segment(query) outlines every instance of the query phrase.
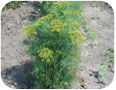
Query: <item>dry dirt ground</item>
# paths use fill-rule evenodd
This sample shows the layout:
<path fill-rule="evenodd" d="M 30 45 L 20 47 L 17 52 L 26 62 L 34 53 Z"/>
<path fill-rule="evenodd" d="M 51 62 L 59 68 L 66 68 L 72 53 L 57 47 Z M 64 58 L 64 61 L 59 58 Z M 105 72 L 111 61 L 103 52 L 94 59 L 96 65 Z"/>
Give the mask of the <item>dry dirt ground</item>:
<path fill-rule="evenodd" d="M 106 66 L 104 70 L 102 71 L 106 73 L 106 74 L 104 78 L 105 84 L 99 82 L 99 80 L 95 72 L 98 68 L 99 65 L 103 64 L 104 55 L 106 51 L 113 46 L 114 46 L 114 13 L 112 9 L 109 5 L 104 3 L 105 2 L 95 2 L 96 4 L 97 5 L 93 6 L 93 2 L 88 2 L 84 3 L 84 16 L 87 23 L 88 30 L 91 32 L 92 32 L 92 28 L 94 27 L 95 32 L 98 34 L 94 41 L 91 42 L 89 39 L 87 39 L 81 48 L 81 62 L 80 67 L 81 67 L 79 71 L 78 71 L 80 78 L 80 82 L 73 84 L 73 88 L 80 88 L 95 89 L 104 88 L 108 86 L 113 81 L 114 73 L 113 73 L 111 68 L 109 67 L 110 63 L 109 64 L 110 60 L 109 57 L 106 62 Z M 85 33 L 85 35 L 88 35 L 88 33 Z"/>
<path fill-rule="evenodd" d="M 21 34 L 21 29 L 31 21 L 31 16 L 32 12 L 34 9 L 33 5 L 30 3 L 23 3 L 20 8 L 4 10 L 2 11 L 1 16 L 2 21 L 1 24 L 2 24 L 1 31 L 1 42 L 2 40 L 1 49 L 1 63 L 2 63 L 1 67 L 2 75 L 1 74 L 4 83 L 8 86 L 12 88 L 27 88 L 27 85 L 24 84 L 26 83 L 24 77 L 24 72 L 28 72 L 28 71 L 30 68 L 30 63 L 29 65 L 30 57 L 26 52 L 26 45 L 23 44 L 23 40 L 26 38 Z"/>
<path fill-rule="evenodd" d="M 105 78 L 106 84 L 99 83 L 99 81 L 94 72 L 98 67 L 98 65 L 102 64 L 102 60 L 104 56 L 105 51 L 112 47 L 114 44 L 114 15 L 113 11 L 109 5 L 102 3 L 104 2 L 99 2 L 98 1 L 97 6 L 92 6 L 93 2 L 84 2 L 84 16 L 87 23 L 88 30 L 89 30 L 87 33 L 83 32 L 86 36 L 92 31 L 93 26 L 95 30 L 98 35 L 95 39 L 92 45 L 91 41 L 87 39 L 81 48 L 81 59 L 80 68 L 78 72 L 78 76 L 80 80 L 76 83 L 72 84 L 72 88 L 78 89 L 79 88 L 103 88 L 107 86 L 112 82 L 114 73 L 110 70 L 112 69 L 108 67 L 109 63 L 109 60 L 107 60 L 107 66 L 105 69 L 106 74 Z M 29 2 L 31 3 L 23 3 L 20 8 L 3 10 L 1 13 L 1 41 L 2 39 L 1 48 L 1 73 L 2 79 L 4 83 L 8 86 L 12 88 L 32 88 L 28 81 L 25 79 L 24 74 L 30 70 L 31 69 L 30 60 L 31 60 L 29 55 L 28 54 L 25 49 L 26 47 L 27 46 L 23 44 L 23 40 L 26 38 L 21 34 L 21 29 L 31 21 L 34 19 L 32 18 L 34 9 L 33 3 Z"/>

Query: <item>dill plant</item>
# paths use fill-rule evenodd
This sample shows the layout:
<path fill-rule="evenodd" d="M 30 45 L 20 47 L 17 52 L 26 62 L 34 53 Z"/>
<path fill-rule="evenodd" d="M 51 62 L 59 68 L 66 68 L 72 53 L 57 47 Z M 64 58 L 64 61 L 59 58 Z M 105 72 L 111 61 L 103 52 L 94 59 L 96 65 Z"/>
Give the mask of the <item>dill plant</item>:
<path fill-rule="evenodd" d="M 55 88 L 70 88 L 70 85 L 72 81 L 76 78 L 76 72 L 78 68 L 79 55 L 77 54 L 77 50 L 78 52 L 80 46 L 85 39 L 85 38 L 80 31 L 79 28 L 81 26 L 80 22 L 83 16 L 82 13 L 82 3 L 80 2 L 71 2 L 57 1 L 51 2 L 47 1 L 49 2 L 41 2 L 46 13 L 45 15 L 34 22 L 30 24 L 23 28 L 22 32 L 31 42 L 31 44 L 29 50 L 30 54 L 33 58 L 33 70 L 31 73 L 33 79 L 34 87 L 35 88 L 46 88 L 46 89 L 50 88 L 54 89 Z"/>

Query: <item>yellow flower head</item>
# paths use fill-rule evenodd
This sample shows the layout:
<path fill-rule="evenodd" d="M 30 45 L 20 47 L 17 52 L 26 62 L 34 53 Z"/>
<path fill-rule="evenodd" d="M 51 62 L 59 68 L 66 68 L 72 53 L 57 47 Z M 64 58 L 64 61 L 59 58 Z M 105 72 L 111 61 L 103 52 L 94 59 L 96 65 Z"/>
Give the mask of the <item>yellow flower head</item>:
<path fill-rule="evenodd" d="M 63 9 L 67 8 L 70 4 L 70 2 L 68 1 L 64 2 L 60 1 L 55 1 L 54 4 L 55 7 L 58 8 Z"/>
<path fill-rule="evenodd" d="M 42 62 L 46 60 L 48 62 L 50 62 L 51 58 L 52 60 L 53 55 L 53 51 L 47 48 L 43 48 L 43 49 L 37 51 L 38 55 L 41 59 Z"/>
<path fill-rule="evenodd" d="M 80 10 L 76 10 L 75 9 L 74 14 L 80 14 L 78 15 L 83 16 L 82 12 Z"/>
<path fill-rule="evenodd" d="M 49 25 L 49 27 L 50 27 L 52 32 L 58 32 L 63 31 L 65 26 L 66 26 L 66 23 L 64 23 L 59 19 L 55 19 L 51 21 Z"/>
<path fill-rule="evenodd" d="M 38 19 L 35 23 L 35 25 L 40 26 L 41 26 L 41 23 L 42 25 L 44 20 L 49 20 L 53 18 L 55 16 L 51 14 L 46 15 L 48 16 L 44 16 Z"/>
<path fill-rule="evenodd" d="M 70 38 L 73 44 L 79 46 L 82 44 L 85 39 L 85 38 L 79 30 L 77 30 L 69 32 L 70 36 Z"/>
<path fill-rule="evenodd" d="M 27 26 L 23 28 L 22 33 L 23 34 L 27 37 L 32 37 L 30 36 L 37 35 L 38 34 L 36 30 L 36 26 L 34 25 L 27 25 Z"/>
<path fill-rule="evenodd" d="M 77 21 L 72 18 L 68 18 L 68 26 L 69 26 L 74 29 L 75 29 L 81 25 L 77 22 Z"/>

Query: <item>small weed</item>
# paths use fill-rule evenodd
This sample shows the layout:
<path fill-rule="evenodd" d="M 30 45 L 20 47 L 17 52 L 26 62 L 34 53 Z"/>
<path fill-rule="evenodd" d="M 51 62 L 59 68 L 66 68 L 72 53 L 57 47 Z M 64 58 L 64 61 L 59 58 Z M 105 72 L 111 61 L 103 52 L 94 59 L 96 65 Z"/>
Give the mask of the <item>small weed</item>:
<path fill-rule="evenodd" d="M 97 2 L 92 2 L 91 6 L 92 4 L 92 7 L 97 7 L 98 6 Z"/>
<path fill-rule="evenodd" d="M 111 48 L 110 49 L 108 49 L 108 51 L 105 52 L 105 54 L 104 54 L 103 64 L 98 66 L 98 70 L 96 71 L 98 75 L 98 78 L 101 83 L 106 84 L 106 82 L 104 78 L 105 78 L 106 72 L 103 71 L 107 68 L 106 60 L 111 57 L 111 67 L 113 67 L 114 64 L 114 56 L 113 55 L 114 55 L 114 47 Z M 112 56 L 112 57 L 111 57 Z"/>
<path fill-rule="evenodd" d="M 81 25 L 84 30 L 85 33 L 86 31 L 86 34 L 89 30 L 87 25 L 88 23 L 84 20 L 82 20 L 81 23 Z"/>
<path fill-rule="evenodd" d="M 85 33 L 86 31 L 86 34 L 89 30 L 87 26 L 86 26 L 84 30 Z"/>
<path fill-rule="evenodd" d="M 98 42 L 96 41 L 95 40 L 98 35 L 99 34 L 95 31 L 94 27 L 92 27 L 92 31 L 88 36 L 87 38 L 90 42 L 91 47 L 93 48 L 93 44 L 94 45 Z"/>
<path fill-rule="evenodd" d="M 94 41 L 98 34 L 96 32 L 93 26 L 92 28 L 92 32 L 88 35 L 88 39 L 91 41 Z"/>
<path fill-rule="evenodd" d="M 97 74 L 98 72 L 98 77 L 99 81 L 103 83 L 104 85 L 106 83 L 104 79 L 104 78 L 106 74 L 104 71 L 104 70 L 106 66 L 106 64 L 102 64 L 104 65 L 99 65 L 98 67 Z"/>
<path fill-rule="evenodd" d="M 85 20 L 81 22 L 82 27 L 85 29 L 87 26 L 86 27 L 87 23 Z"/>

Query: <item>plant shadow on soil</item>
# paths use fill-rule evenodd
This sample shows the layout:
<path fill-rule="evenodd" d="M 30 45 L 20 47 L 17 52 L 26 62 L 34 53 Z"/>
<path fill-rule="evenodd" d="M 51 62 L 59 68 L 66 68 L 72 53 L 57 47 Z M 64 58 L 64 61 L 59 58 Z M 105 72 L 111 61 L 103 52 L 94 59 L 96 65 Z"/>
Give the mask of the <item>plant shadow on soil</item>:
<path fill-rule="evenodd" d="M 24 64 L 20 65 L 13 66 L 12 68 L 9 68 L 1 72 L 2 79 L 4 83 L 8 86 L 12 85 L 16 87 L 14 88 L 23 89 L 28 89 L 33 88 L 33 84 L 31 79 L 32 79 L 30 75 L 29 77 L 31 70 L 32 72 L 32 63 L 30 62 L 25 62 Z M 8 82 L 7 85 L 5 80 L 9 81 L 7 80 L 11 79 L 9 80 L 13 82 Z"/>

